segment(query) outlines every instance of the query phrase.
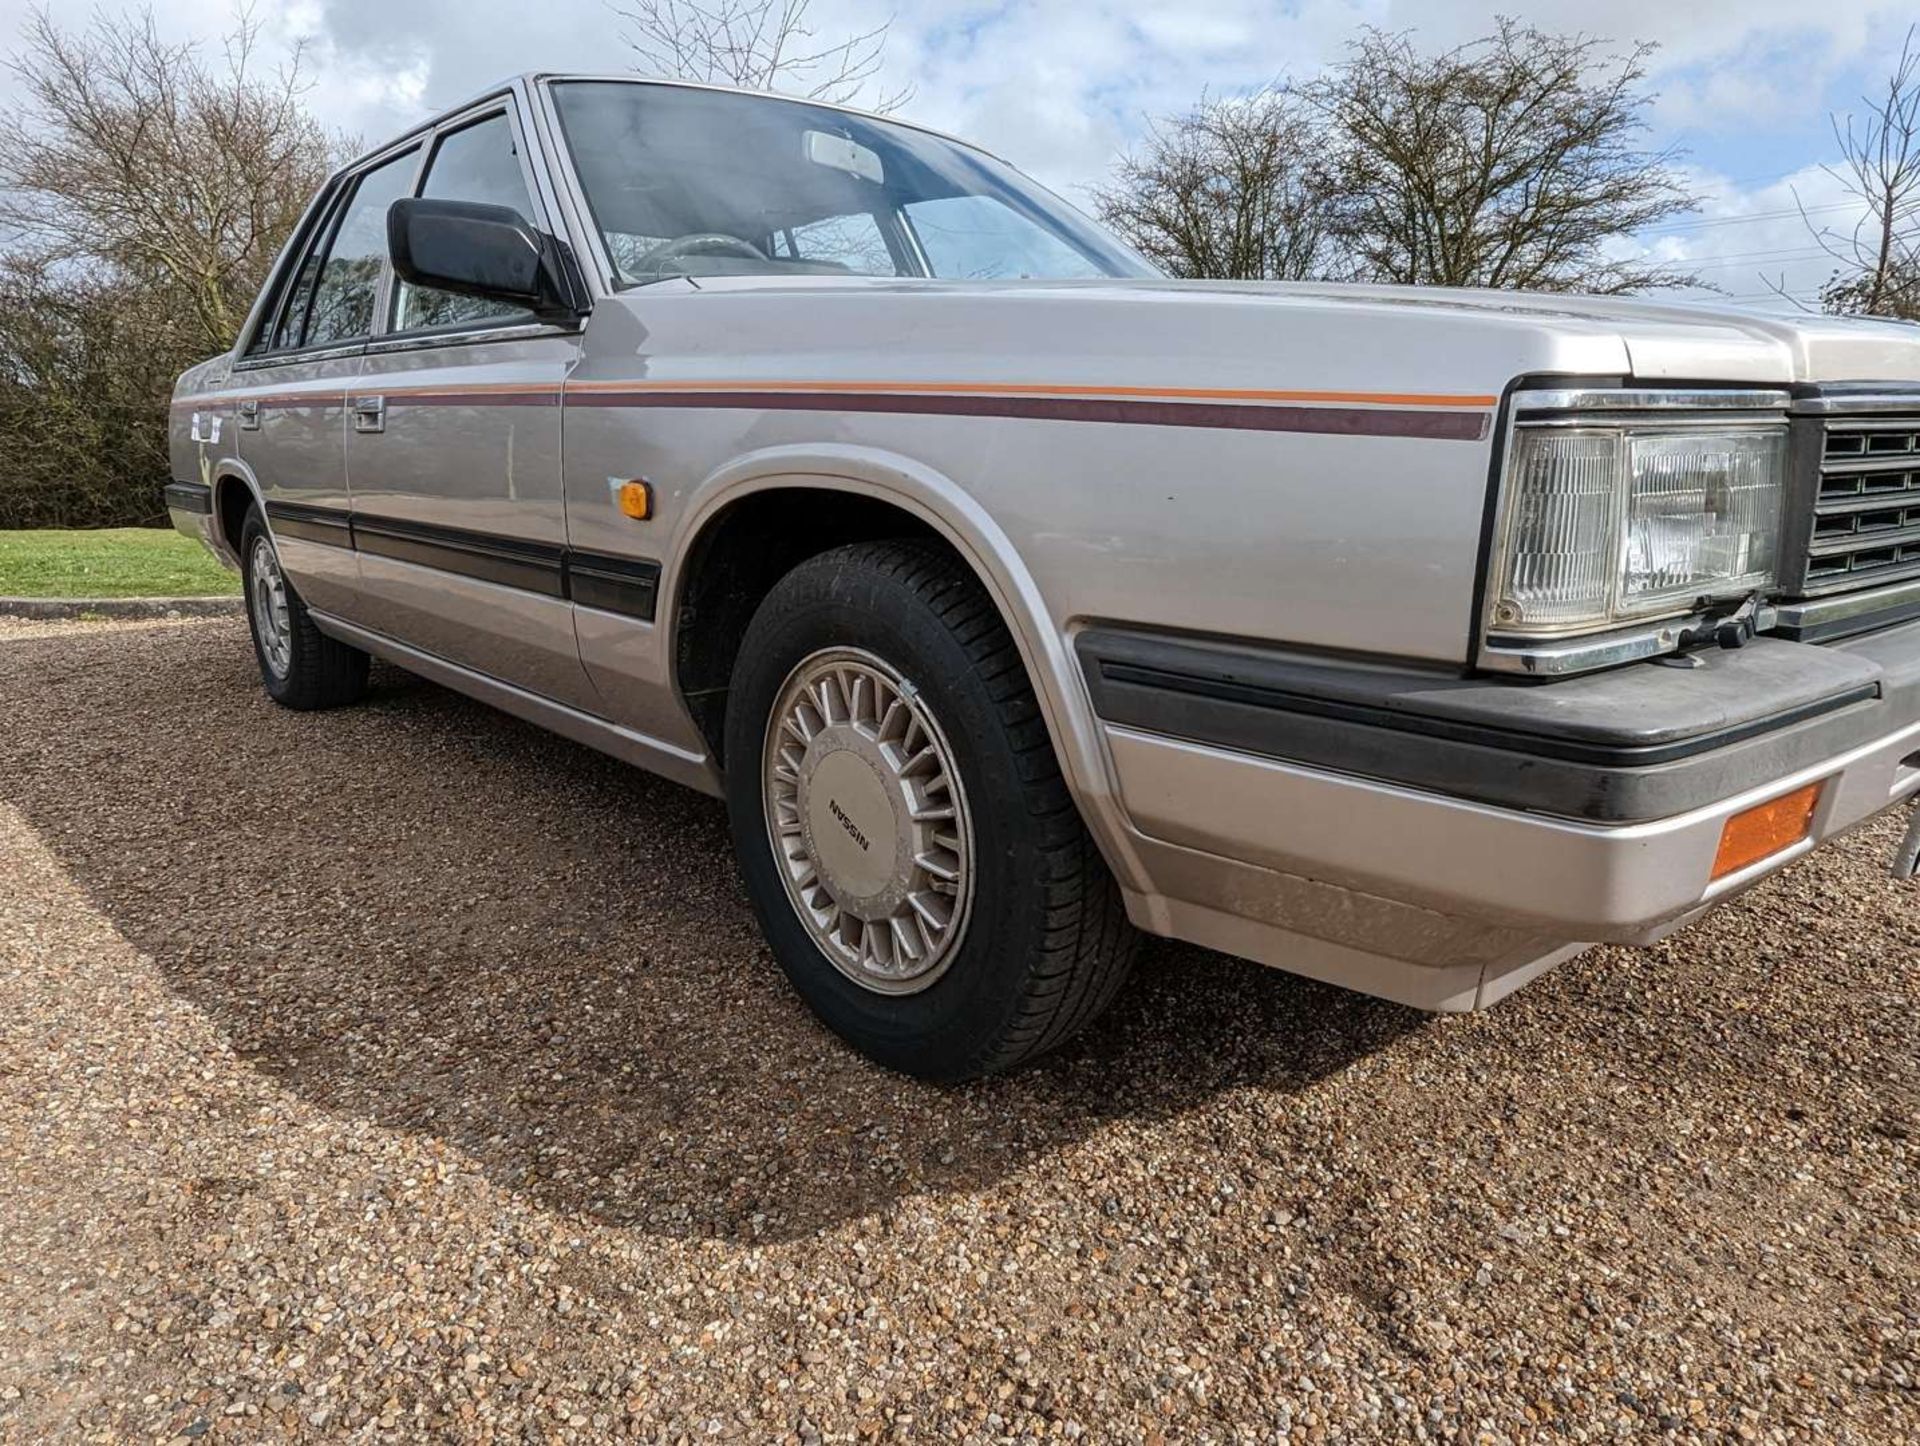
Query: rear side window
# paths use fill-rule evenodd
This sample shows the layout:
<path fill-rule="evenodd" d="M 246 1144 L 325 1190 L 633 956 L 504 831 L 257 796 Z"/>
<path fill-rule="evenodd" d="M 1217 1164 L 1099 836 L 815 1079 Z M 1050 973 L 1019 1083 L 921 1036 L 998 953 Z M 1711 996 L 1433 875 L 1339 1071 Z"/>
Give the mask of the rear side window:
<path fill-rule="evenodd" d="M 498 113 L 443 136 L 435 147 L 419 194 L 424 198 L 475 202 L 511 208 L 531 222 L 535 213 L 521 167 L 513 127 L 506 113 Z M 490 321 L 534 320 L 532 311 L 494 300 L 464 296 L 402 283 L 397 289 L 394 330 L 406 331 Z"/>
<path fill-rule="evenodd" d="M 290 267 L 248 349 L 250 355 L 297 348 L 300 344 L 320 268 L 340 210 L 340 194 L 336 191 L 326 203 L 306 233 L 304 248 Z"/>
<path fill-rule="evenodd" d="M 318 346 L 361 338 L 371 333 L 380 280 L 387 259 L 386 216 L 391 203 L 407 194 L 417 160 L 417 152 L 406 152 L 361 175 L 337 224 L 314 283 L 299 345 Z"/>
<path fill-rule="evenodd" d="M 329 228 L 323 225 L 316 233 L 316 240 L 302 260 L 286 306 L 282 311 L 266 343 L 267 349 L 280 350 L 299 346 L 323 256 L 322 248 Z"/>

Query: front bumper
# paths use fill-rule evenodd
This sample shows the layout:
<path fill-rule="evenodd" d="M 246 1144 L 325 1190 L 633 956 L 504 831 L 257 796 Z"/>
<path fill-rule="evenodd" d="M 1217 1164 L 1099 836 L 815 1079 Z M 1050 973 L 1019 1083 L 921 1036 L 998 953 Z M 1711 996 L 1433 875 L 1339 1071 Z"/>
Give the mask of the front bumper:
<path fill-rule="evenodd" d="M 1455 679 L 1420 704 L 1419 727 L 1407 728 L 1410 693 L 1433 694 L 1431 676 L 1409 690 L 1383 669 L 1328 685 L 1313 674 L 1350 666 L 1282 659 L 1290 673 L 1262 672 L 1244 647 L 1173 640 L 1174 653 L 1131 647 L 1110 633 L 1082 635 L 1080 649 L 1150 888 L 1128 899 L 1143 926 L 1431 1009 L 1482 1006 L 1587 943 L 1649 941 L 1866 819 L 1920 793 L 1920 623 L 1827 647 L 1781 642 L 1706 658 L 1698 669 L 1636 665 L 1610 683 L 1544 685 Z M 1717 881 L 1711 872 L 1728 818 L 1814 781 L 1824 785 L 1807 839 Z M 1353 700 L 1388 697 L 1390 718 Z M 1152 693 L 1174 695 L 1156 715 Z M 1207 669 L 1224 690 L 1195 682 Z"/>

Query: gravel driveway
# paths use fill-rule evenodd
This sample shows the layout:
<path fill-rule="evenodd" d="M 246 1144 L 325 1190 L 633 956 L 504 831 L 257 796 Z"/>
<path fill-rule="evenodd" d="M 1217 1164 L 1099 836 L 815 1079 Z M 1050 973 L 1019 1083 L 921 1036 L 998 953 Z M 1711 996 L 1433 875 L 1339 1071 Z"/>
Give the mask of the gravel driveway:
<path fill-rule="evenodd" d="M 1155 945 L 1111 1016 L 1064 1053 L 1017 1077 L 948 1090 L 882 1074 L 819 1031 L 779 981 L 733 877 L 719 806 L 389 670 L 363 708 L 307 717 L 274 709 L 257 688 L 240 623 L 0 624 L 0 1440 L 1085 1439 L 1091 1441 L 1719 1438 L 1883 1442 L 1920 1437 L 1919 892 L 1884 880 L 1897 823 L 1865 829 L 1658 949 L 1595 952 L 1481 1017 L 1435 1019 L 1182 946 Z"/>

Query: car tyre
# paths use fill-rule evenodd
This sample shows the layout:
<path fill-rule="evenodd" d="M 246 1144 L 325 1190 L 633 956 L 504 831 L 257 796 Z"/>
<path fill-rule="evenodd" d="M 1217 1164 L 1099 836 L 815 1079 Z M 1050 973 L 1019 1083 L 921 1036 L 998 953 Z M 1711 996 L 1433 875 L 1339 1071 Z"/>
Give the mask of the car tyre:
<path fill-rule="evenodd" d="M 879 1063 L 928 1080 L 956 1081 L 1011 1069 L 1059 1045 L 1095 1018 L 1115 996 L 1137 952 L 1138 936 L 1060 773 L 1043 716 L 1014 641 L 978 579 L 944 548 L 916 540 L 846 545 L 801 563 L 773 588 L 750 621 L 731 677 L 724 739 L 730 829 L 748 893 L 778 962 L 800 994 L 830 1028 Z"/>
<path fill-rule="evenodd" d="M 278 552 L 257 506 L 250 508 L 242 529 L 240 553 L 245 604 L 256 657 L 265 690 L 279 705 L 306 712 L 359 702 L 366 692 L 369 668 L 367 653 L 323 634 L 312 621 L 306 606 L 280 568 Z"/>

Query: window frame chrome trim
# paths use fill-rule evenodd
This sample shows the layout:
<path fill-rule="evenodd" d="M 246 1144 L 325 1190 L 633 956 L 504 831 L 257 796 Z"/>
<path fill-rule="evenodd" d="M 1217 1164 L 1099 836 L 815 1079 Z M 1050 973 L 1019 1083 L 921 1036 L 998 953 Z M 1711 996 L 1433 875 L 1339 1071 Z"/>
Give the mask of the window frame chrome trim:
<path fill-rule="evenodd" d="M 232 372 L 265 370 L 274 367 L 307 363 L 316 363 L 359 356 L 364 353 L 370 343 L 364 338 L 313 348 L 269 352 L 234 360 Z"/>
<path fill-rule="evenodd" d="M 463 345 L 513 342 L 579 335 L 584 325 L 583 319 L 572 323 L 533 321 L 504 326 L 474 324 L 441 330 L 394 332 L 368 342 L 363 349 L 367 355 L 381 355 Z"/>

